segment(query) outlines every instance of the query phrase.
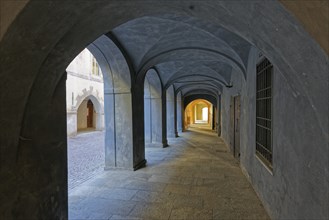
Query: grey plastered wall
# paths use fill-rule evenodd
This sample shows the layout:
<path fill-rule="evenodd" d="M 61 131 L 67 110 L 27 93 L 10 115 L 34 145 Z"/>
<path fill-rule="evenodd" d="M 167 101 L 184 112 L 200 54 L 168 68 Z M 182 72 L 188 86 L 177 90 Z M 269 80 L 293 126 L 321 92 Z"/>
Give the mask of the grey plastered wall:
<path fill-rule="evenodd" d="M 242 81 L 241 94 L 241 127 L 240 146 L 241 152 L 240 165 L 243 171 L 250 181 L 262 201 L 270 216 L 274 219 L 328 219 L 328 209 L 329 205 L 328 198 L 329 187 L 328 162 L 328 141 L 322 133 L 321 127 L 316 123 L 317 119 L 312 110 L 303 97 L 299 96 L 294 92 L 283 76 L 282 72 L 274 64 L 273 85 L 273 171 L 272 174 L 259 159 L 255 156 L 255 128 L 256 100 L 255 96 L 256 86 L 256 65 L 259 60 L 259 52 L 255 49 L 251 49 L 247 71 L 247 82 Z M 225 90 L 222 101 L 223 131 L 222 136 L 226 143 L 229 143 L 229 103 L 231 93 Z M 323 114 L 323 120 L 328 120 L 327 116 Z"/>
<path fill-rule="evenodd" d="M 221 96 L 221 125 L 222 131 L 221 135 L 227 146 L 231 147 L 230 144 L 230 133 L 231 129 L 230 118 L 230 111 L 231 111 L 230 107 L 230 103 L 231 97 L 233 97 L 241 94 L 242 76 L 243 78 L 242 73 L 232 69 L 232 77 L 233 87 L 231 88 L 226 88 L 228 87 L 223 88 L 223 93 Z"/>

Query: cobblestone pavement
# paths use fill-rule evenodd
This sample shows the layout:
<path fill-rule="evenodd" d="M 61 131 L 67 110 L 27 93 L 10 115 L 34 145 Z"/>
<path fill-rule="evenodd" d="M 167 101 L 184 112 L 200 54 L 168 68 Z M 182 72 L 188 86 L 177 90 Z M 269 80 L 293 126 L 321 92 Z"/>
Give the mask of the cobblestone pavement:
<path fill-rule="evenodd" d="M 68 189 L 71 190 L 75 187 L 96 175 L 102 172 L 104 168 L 104 132 L 100 131 L 96 131 L 92 132 L 79 133 L 77 136 L 68 138 Z"/>
<path fill-rule="evenodd" d="M 69 219 L 146 219 L 185 219 L 189 220 L 212 219 L 248 219 L 252 220 L 269 218 L 256 194 L 242 172 L 238 164 L 228 151 L 223 141 L 214 134 L 204 130 L 200 132 L 192 131 L 183 133 L 181 137 L 169 140 L 170 146 L 166 148 L 152 147 L 146 148 L 146 158 L 148 162 L 146 167 L 135 171 L 126 171 L 120 170 L 104 171 L 73 189 L 69 194 Z"/>

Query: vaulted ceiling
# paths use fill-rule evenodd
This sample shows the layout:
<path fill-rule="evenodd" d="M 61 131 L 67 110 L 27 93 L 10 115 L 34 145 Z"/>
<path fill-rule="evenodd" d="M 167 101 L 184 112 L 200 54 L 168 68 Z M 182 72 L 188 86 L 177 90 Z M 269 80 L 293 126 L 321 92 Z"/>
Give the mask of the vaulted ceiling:
<path fill-rule="evenodd" d="M 219 26 L 195 18 L 170 14 L 166 14 L 159 16 L 147 16 L 135 19 L 125 23 L 119 26 L 107 34 L 111 39 L 115 38 L 120 44 L 128 55 L 136 75 L 145 75 L 149 69 L 153 69 L 157 72 L 165 89 L 173 84 L 176 91 L 186 95 L 194 91 L 211 94 L 216 96 L 222 92 L 223 86 L 232 86 L 231 77 L 233 70 L 239 73 L 245 78 L 246 67 L 249 51 L 251 47 L 250 43 L 233 33 Z"/>

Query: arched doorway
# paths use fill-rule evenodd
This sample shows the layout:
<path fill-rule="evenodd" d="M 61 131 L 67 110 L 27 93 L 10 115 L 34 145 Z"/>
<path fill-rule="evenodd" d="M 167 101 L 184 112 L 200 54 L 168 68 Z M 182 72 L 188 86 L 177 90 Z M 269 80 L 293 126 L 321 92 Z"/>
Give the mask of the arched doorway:
<path fill-rule="evenodd" d="M 103 130 L 103 125 L 100 124 L 104 121 L 99 118 L 104 116 L 100 115 L 97 109 L 97 100 L 92 100 L 89 96 L 82 101 L 77 110 L 77 131 L 92 130 Z"/>
<path fill-rule="evenodd" d="M 193 127 L 205 128 L 211 130 L 213 126 L 212 126 L 214 114 L 213 109 L 213 105 L 209 102 L 206 100 L 202 99 L 198 99 L 189 103 L 186 107 L 184 113 L 184 126 L 185 130 L 190 128 Z"/>
<path fill-rule="evenodd" d="M 92 101 L 89 99 L 87 103 L 87 128 L 94 128 L 93 118 L 94 116 L 93 111 L 94 113 L 94 107 Z"/>

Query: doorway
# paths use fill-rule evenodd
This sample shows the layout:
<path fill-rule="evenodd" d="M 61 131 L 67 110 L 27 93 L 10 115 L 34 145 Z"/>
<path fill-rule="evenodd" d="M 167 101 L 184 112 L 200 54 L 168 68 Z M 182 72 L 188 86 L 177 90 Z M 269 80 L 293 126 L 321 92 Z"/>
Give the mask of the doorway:
<path fill-rule="evenodd" d="M 188 104 L 185 108 L 184 113 L 184 130 L 188 130 L 190 128 L 199 128 L 209 130 L 213 130 L 214 126 L 213 125 L 214 120 L 212 119 L 214 118 L 213 105 L 208 101 L 204 99 L 196 99 Z"/>
<path fill-rule="evenodd" d="M 94 107 L 92 101 L 89 99 L 87 103 L 87 128 L 91 128 L 94 127 L 93 124 L 93 117 Z"/>
<path fill-rule="evenodd" d="M 232 151 L 234 157 L 238 160 L 240 160 L 240 110 L 241 108 L 240 95 L 232 97 L 231 96 L 230 113 L 230 122 L 231 126 L 230 133 L 230 139 L 231 153 Z"/>

